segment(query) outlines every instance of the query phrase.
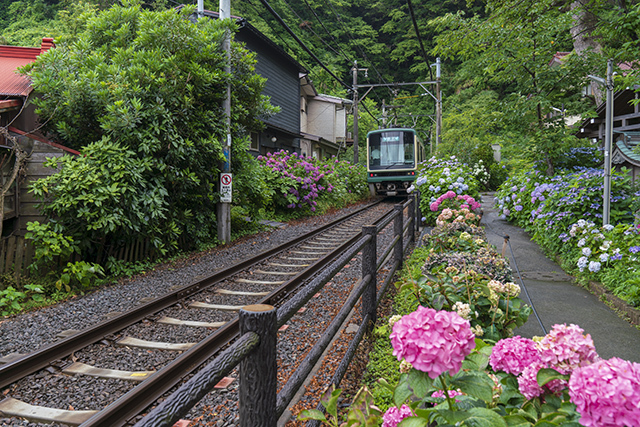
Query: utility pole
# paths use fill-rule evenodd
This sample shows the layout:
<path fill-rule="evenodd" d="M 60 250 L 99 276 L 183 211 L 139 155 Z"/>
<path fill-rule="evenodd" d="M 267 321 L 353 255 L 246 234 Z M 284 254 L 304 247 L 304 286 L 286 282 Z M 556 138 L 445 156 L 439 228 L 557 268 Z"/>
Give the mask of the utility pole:
<path fill-rule="evenodd" d="M 436 110 L 436 151 L 438 146 L 442 142 L 441 138 L 442 124 L 442 104 L 441 81 L 441 64 L 439 56 L 436 60 Z"/>
<path fill-rule="evenodd" d="M 353 114 L 354 118 L 353 120 L 354 124 L 353 141 L 354 156 L 353 163 L 357 164 L 359 160 L 359 156 L 358 152 L 359 150 L 358 137 L 359 139 L 358 130 L 358 100 L 357 77 L 358 70 L 357 65 L 357 61 L 354 61 L 354 65 L 352 69 L 353 83 Z"/>
<path fill-rule="evenodd" d="M 603 225 L 607 225 L 610 224 L 610 210 L 611 188 L 611 153 L 613 141 L 613 91 L 614 87 L 613 82 L 613 60 L 609 59 L 607 64 L 606 93 L 606 128 L 605 143 L 604 160 L 605 164 L 604 177 L 604 192 L 603 215 Z"/>
<path fill-rule="evenodd" d="M 613 60 L 609 59 L 607 65 L 607 74 L 606 79 L 591 75 L 587 75 L 590 79 L 606 87 L 605 132 L 604 157 L 604 180 L 603 203 L 603 225 L 608 225 L 610 221 L 611 178 L 611 152 L 613 136 L 613 93 L 614 89 L 613 78 Z"/>
<path fill-rule="evenodd" d="M 359 149 L 358 140 L 358 92 L 357 75 L 358 71 L 365 71 L 365 77 L 367 77 L 368 68 L 359 69 L 357 65 L 357 61 L 354 61 L 354 65 L 352 69 L 353 83 L 353 103 L 354 125 L 354 164 L 357 164 L 359 159 L 358 156 Z"/>
<path fill-rule="evenodd" d="M 217 225 L 218 239 L 224 244 L 230 243 L 231 239 L 231 214 L 230 216 L 232 197 L 231 151 L 231 92 L 230 83 L 227 83 L 226 96 L 223 102 L 223 107 L 225 118 L 225 139 L 222 144 L 225 159 L 220 176 L 220 191 L 221 199 L 218 205 Z M 225 72 L 228 77 L 231 73 L 230 58 L 231 58 L 230 39 L 231 36 L 229 31 L 225 29 L 225 36 L 223 42 L 223 48 L 226 58 Z M 230 19 L 230 0 L 219 0 L 219 20 Z"/>
<path fill-rule="evenodd" d="M 382 102 L 382 128 L 386 128 L 387 119 L 386 116 L 386 106 L 385 99 L 383 99 Z"/>
<path fill-rule="evenodd" d="M 197 18 L 200 19 L 204 17 L 204 0 L 198 0 L 197 3 Z"/>

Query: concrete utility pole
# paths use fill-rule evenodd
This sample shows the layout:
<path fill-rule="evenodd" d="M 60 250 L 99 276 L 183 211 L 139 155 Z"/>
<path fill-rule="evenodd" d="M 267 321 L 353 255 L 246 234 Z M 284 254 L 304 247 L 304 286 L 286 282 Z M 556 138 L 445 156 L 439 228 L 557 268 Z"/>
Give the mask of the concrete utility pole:
<path fill-rule="evenodd" d="M 197 3 L 197 15 L 198 19 L 200 19 L 204 17 L 204 0 L 198 0 Z"/>
<path fill-rule="evenodd" d="M 613 140 L 613 91 L 614 87 L 613 80 L 613 59 L 608 59 L 606 86 L 607 90 L 606 95 L 606 133 L 605 137 L 604 166 L 604 192 L 603 215 L 603 225 L 608 225 L 610 222 L 610 210 L 611 188 L 611 164 L 612 162 L 611 155 Z"/>
<path fill-rule="evenodd" d="M 354 125 L 354 164 L 358 163 L 359 158 L 358 131 L 358 92 L 357 75 L 358 71 L 365 71 L 365 77 L 367 77 L 368 68 L 358 68 L 357 61 L 354 61 L 354 65 L 352 69 L 353 83 L 353 103 Z"/>
<path fill-rule="evenodd" d="M 442 104 L 441 81 L 441 64 L 439 56 L 436 60 L 436 110 L 436 151 L 438 145 L 442 142 L 441 138 L 442 124 Z"/>
<path fill-rule="evenodd" d="M 354 61 L 354 65 L 352 69 L 353 83 L 353 118 L 354 125 L 353 140 L 354 158 L 353 163 L 357 164 L 359 160 L 359 156 L 358 152 L 359 150 L 358 137 L 358 100 L 357 77 L 358 70 L 357 65 L 357 61 Z"/>
<path fill-rule="evenodd" d="M 222 143 L 225 159 L 220 176 L 220 188 L 221 200 L 218 206 L 218 222 L 217 226 L 218 238 L 224 245 L 231 242 L 231 219 L 230 215 L 232 198 L 231 150 L 231 93 L 230 84 L 227 84 L 226 96 L 223 102 L 223 108 L 226 120 L 225 129 L 225 139 Z M 223 42 L 223 49 L 226 55 L 227 60 L 225 68 L 225 73 L 229 76 L 231 72 L 230 61 L 230 35 L 229 31 L 225 31 L 225 36 Z M 230 0 L 220 0 L 219 5 L 219 17 L 221 20 L 230 19 Z"/>
<path fill-rule="evenodd" d="M 611 152 L 613 140 L 613 93 L 614 89 L 613 78 L 613 60 L 609 59 L 607 65 L 607 74 L 606 79 L 590 75 L 588 77 L 606 87 L 605 133 L 604 156 L 604 174 L 603 209 L 603 225 L 608 225 L 610 221 L 611 178 Z"/>

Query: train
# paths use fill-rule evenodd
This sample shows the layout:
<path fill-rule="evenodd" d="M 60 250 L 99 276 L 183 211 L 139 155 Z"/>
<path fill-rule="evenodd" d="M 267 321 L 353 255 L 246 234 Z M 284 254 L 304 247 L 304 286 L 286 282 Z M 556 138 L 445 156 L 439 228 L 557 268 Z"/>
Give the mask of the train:
<path fill-rule="evenodd" d="M 367 134 L 367 181 L 372 195 L 396 196 L 402 196 L 407 194 L 407 190 L 416 178 L 418 164 L 425 159 L 425 151 L 422 142 L 413 128 L 387 128 L 372 131 Z"/>

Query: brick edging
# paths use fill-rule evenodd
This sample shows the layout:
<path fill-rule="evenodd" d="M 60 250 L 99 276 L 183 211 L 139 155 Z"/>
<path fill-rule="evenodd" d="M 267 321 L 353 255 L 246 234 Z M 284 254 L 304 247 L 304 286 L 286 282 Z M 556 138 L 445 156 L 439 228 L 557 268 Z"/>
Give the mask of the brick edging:
<path fill-rule="evenodd" d="M 640 326 L 640 310 L 631 306 L 625 301 L 614 295 L 601 284 L 597 282 L 589 281 L 589 283 L 585 285 L 586 289 L 597 296 L 605 299 L 610 304 L 625 315 L 626 319 L 634 326 Z"/>
<path fill-rule="evenodd" d="M 628 304 L 627 302 L 616 296 L 602 284 L 594 281 L 590 281 L 585 285 L 583 285 L 589 292 L 605 300 L 606 303 L 618 310 L 619 314 L 625 315 L 623 316 L 632 326 L 640 326 L 640 310 Z M 557 255 L 555 258 L 558 265 L 562 266 L 563 259 Z"/>

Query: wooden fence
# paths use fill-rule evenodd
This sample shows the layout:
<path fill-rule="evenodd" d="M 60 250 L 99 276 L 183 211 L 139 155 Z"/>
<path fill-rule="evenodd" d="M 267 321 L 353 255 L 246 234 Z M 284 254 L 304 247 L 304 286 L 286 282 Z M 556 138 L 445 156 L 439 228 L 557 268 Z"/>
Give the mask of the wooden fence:
<path fill-rule="evenodd" d="M 21 235 L 11 235 L 0 239 L 0 274 L 12 274 L 15 278 L 16 284 L 19 285 L 21 278 L 29 277 L 31 273 L 29 266 L 33 263 L 35 254 L 35 248 L 32 242 Z M 112 248 L 106 253 L 110 256 L 113 256 L 115 259 L 130 262 L 142 261 L 149 258 L 153 259 L 156 255 L 155 250 L 148 239 L 142 239 L 117 249 Z M 73 258 L 71 262 L 80 260 Z M 66 264 L 67 260 L 59 262 Z"/>
<path fill-rule="evenodd" d="M 411 240 L 415 242 L 415 233 L 418 227 L 416 198 L 412 197 L 405 205 L 396 205 L 394 212 L 378 225 L 363 227 L 362 237 L 336 259 L 310 282 L 298 290 L 296 295 L 277 308 L 261 304 L 244 307 L 239 314 L 240 338 L 157 406 L 133 427 L 171 427 L 184 416 L 226 375 L 239 365 L 239 427 L 275 427 L 287 418 L 286 409 L 292 402 L 308 377 L 337 334 L 357 303 L 361 301 L 362 321 L 331 381 L 334 386 L 338 387 L 353 357 L 360 342 L 377 318 L 377 308 L 400 265 Z M 277 331 L 353 258 L 362 251 L 362 277 L 356 284 L 339 312 L 278 393 L 276 346 L 277 342 Z M 392 220 L 394 224 L 394 239 L 380 255 L 376 237 Z M 389 259 L 390 265 L 383 283 L 378 287 L 378 273 Z M 319 421 L 313 420 L 306 423 L 306 427 L 319 427 Z M 409 220 L 405 223 L 403 219 L 403 211 L 408 208 Z M 319 403 L 316 409 L 323 410 L 323 406 Z"/>

